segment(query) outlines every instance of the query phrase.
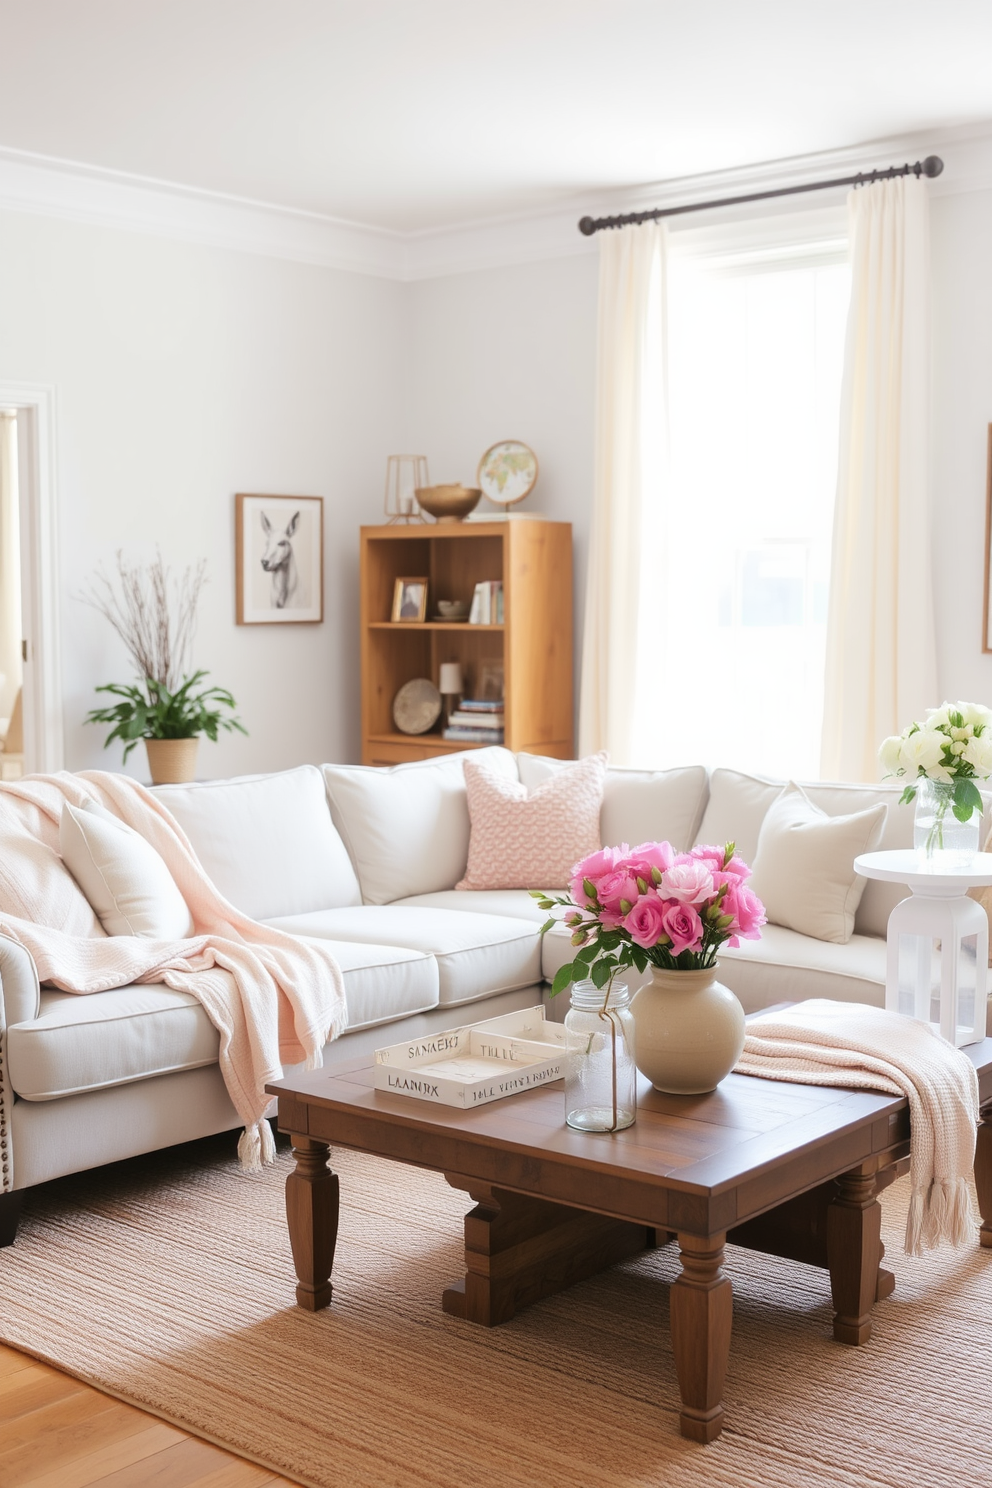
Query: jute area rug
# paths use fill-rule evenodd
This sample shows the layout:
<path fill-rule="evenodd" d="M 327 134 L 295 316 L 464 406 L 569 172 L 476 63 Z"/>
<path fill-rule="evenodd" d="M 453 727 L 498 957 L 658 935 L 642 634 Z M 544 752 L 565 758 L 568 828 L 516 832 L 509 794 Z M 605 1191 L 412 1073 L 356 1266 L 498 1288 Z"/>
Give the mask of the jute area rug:
<path fill-rule="evenodd" d="M 669 1246 L 540 1303 L 501 1328 L 484 1330 L 441 1313 L 441 1288 L 461 1273 L 461 1221 L 470 1201 L 437 1176 L 340 1150 L 333 1158 L 342 1182 L 342 1215 L 331 1309 L 313 1316 L 296 1308 L 281 1188 L 292 1161 L 283 1147 L 274 1168 L 255 1178 L 240 1173 L 227 1135 L 54 1183 L 32 1193 L 16 1245 L 0 1254 L 0 1338 L 128 1401 L 316 1488 L 683 1488 L 792 1488 L 831 1484 L 851 1488 L 988 1488 L 992 1483 L 992 1251 L 944 1249 L 921 1262 L 900 1252 L 907 1192 L 903 1181 L 884 1194 L 887 1258 L 899 1278 L 896 1296 L 877 1306 L 874 1339 L 857 1350 L 833 1342 L 827 1275 L 815 1269 L 728 1248 L 735 1309 L 725 1432 L 711 1447 L 681 1439 L 668 1322 L 668 1288 L 679 1263 Z"/>

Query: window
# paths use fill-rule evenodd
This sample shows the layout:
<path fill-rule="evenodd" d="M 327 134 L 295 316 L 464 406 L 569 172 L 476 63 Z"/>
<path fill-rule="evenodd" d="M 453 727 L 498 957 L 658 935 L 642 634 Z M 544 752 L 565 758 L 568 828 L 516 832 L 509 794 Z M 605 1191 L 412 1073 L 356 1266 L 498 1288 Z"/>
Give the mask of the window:
<path fill-rule="evenodd" d="M 838 437 L 838 416 L 849 283 L 843 239 L 729 254 L 674 246 L 670 259 L 668 364 L 670 462 L 664 508 L 645 558 L 644 613 L 660 625 L 659 655 L 664 672 L 648 680 L 638 722 L 639 754 L 661 765 L 700 761 L 810 779 L 819 775 L 825 635 Z"/>

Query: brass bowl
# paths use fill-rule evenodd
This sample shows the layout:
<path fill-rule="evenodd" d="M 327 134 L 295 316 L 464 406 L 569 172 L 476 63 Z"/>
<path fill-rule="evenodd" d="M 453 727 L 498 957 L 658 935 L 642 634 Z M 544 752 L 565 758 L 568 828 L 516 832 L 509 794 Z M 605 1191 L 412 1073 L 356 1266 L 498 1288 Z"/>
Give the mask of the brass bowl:
<path fill-rule="evenodd" d="M 481 488 L 468 488 L 460 484 L 443 484 L 422 488 L 417 488 L 415 492 L 418 503 L 423 510 L 436 518 L 439 523 L 461 521 L 475 508 L 481 498 L 482 493 Z"/>

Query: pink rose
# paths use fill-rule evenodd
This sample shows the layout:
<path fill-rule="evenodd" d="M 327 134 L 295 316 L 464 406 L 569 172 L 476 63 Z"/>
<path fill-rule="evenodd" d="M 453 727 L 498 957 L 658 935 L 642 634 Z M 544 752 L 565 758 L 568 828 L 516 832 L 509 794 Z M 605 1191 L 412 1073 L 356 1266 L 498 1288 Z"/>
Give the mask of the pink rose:
<path fill-rule="evenodd" d="M 612 911 L 619 910 L 621 900 L 626 900 L 629 905 L 633 905 L 641 894 L 636 881 L 627 871 L 625 867 L 620 867 L 605 875 L 597 881 L 596 886 L 600 903 Z"/>
<path fill-rule="evenodd" d="M 623 919 L 622 924 L 635 943 L 646 949 L 654 947 L 665 934 L 664 915 L 664 906 L 655 893 L 650 892 L 640 897 L 629 913 Z"/>
<path fill-rule="evenodd" d="M 729 880 L 725 894 L 719 906 L 721 914 L 732 916 L 731 923 L 721 932 L 728 936 L 730 946 L 739 945 L 739 936 L 748 939 L 760 939 L 760 926 L 766 923 L 763 905 L 754 893 L 739 881 Z"/>
<path fill-rule="evenodd" d="M 714 845 L 707 845 L 699 844 L 691 849 L 689 854 L 691 858 L 705 863 L 715 873 L 723 870 L 725 854 L 725 849 Z"/>
<path fill-rule="evenodd" d="M 625 865 L 629 872 L 635 873 L 650 883 L 652 879 L 651 869 L 656 867 L 661 874 L 675 862 L 675 853 L 668 841 L 644 843 L 630 850 Z"/>
<path fill-rule="evenodd" d="M 702 904 L 715 893 L 713 873 L 705 862 L 687 858 L 683 861 L 677 861 L 663 874 L 658 892 L 664 897 L 677 900 L 685 904 Z"/>
<path fill-rule="evenodd" d="M 698 913 L 692 905 L 674 901 L 663 907 L 662 922 L 664 930 L 671 940 L 671 953 L 676 956 L 686 949 L 694 951 L 700 949 L 703 929 L 702 922 Z"/>
<path fill-rule="evenodd" d="M 583 881 L 587 879 L 596 889 L 600 880 L 615 872 L 628 850 L 626 843 L 617 847 L 607 847 L 587 856 L 573 866 L 569 887 L 573 901 L 585 908 L 592 908 L 592 901 L 586 893 Z"/>

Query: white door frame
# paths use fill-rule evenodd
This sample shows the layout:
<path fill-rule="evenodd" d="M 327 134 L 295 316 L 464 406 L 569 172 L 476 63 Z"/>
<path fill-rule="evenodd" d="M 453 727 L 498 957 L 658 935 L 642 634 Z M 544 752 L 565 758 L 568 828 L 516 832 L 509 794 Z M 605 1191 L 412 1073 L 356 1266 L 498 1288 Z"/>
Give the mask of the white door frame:
<path fill-rule="evenodd" d="M 56 417 L 58 405 L 54 386 L 0 381 L 0 407 L 18 410 L 18 465 L 23 637 L 26 643 L 23 690 L 25 765 L 32 772 L 54 772 L 64 768 L 64 740 L 60 642 Z"/>

